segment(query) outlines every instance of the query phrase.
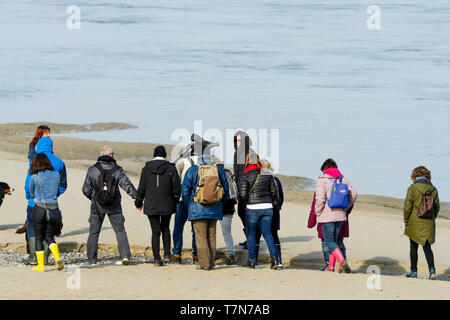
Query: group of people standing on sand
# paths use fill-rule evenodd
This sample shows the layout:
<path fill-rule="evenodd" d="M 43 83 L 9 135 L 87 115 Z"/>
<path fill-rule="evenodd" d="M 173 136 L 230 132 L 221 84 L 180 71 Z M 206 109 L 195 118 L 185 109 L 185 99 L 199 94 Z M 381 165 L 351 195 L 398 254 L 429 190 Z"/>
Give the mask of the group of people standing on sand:
<path fill-rule="evenodd" d="M 200 270 L 212 270 L 215 266 L 217 221 L 220 221 L 227 250 L 225 264 L 230 265 L 236 264 L 235 246 L 231 231 L 231 226 L 235 208 L 242 222 L 245 241 L 238 244 L 248 251 L 247 267 L 254 268 L 257 264 L 261 236 L 263 236 L 270 254 L 270 267 L 275 270 L 283 267 L 280 240 L 278 234 L 280 227 L 280 213 L 284 198 L 281 181 L 272 174 L 274 170 L 268 160 L 262 159 L 251 148 L 251 138 L 243 131 L 238 131 L 234 136 L 235 150 L 233 172 L 225 168 L 223 162 L 211 153 L 212 143 L 194 135 L 180 158 L 173 163 L 168 161 L 165 146 L 157 146 L 154 150 L 153 159 L 147 162 L 142 170 L 137 189 L 116 161 L 112 146 L 104 146 L 95 164 L 88 169 L 82 189 L 83 194 L 91 201 L 87 247 L 88 264 L 96 264 L 98 257 L 98 241 L 103 221 L 107 215 L 116 235 L 122 265 L 130 265 L 131 253 L 125 228 L 119 186 L 134 200 L 136 208 L 148 218 L 152 233 L 151 241 L 155 265 L 162 266 L 170 262 L 182 263 L 183 231 L 187 221 L 191 221 L 193 261 Z M 29 252 L 28 264 L 35 265 L 34 270 L 44 271 L 51 251 L 59 271 L 64 268 L 54 236 L 61 234 L 62 217 L 57 198 L 67 190 L 67 177 L 64 162 L 54 155 L 49 126 L 43 125 L 38 128 L 29 148 L 29 170 L 25 184 L 26 196 L 28 200 L 26 230 Z M 332 159 L 327 159 L 320 168 L 322 173 L 318 179 L 308 221 L 308 228 L 317 227 L 318 235 L 321 240 L 325 264 L 321 271 L 334 271 L 338 261 L 337 272 L 351 272 L 347 259 L 344 239 L 350 235 L 348 219 L 358 195 L 355 189 L 339 170 L 336 162 Z M 413 170 L 411 177 L 413 184 L 409 187 L 404 207 L 405 234 L 410 238 L 411 271 L 406 277 L 417 278 L 417 252 L 419 243 L 423 247 L 429 268 L 429 279 L 437 278 L 431 246 L 435 240 L 435 221 L 439 211 L 439 201 L 437 189 L 431 184 L 431 173 L 426 167 L 418 167 Z M 172 252 L 171 243 L 170 222 L 172 214 L 175 214 Z M 163 244 L 163 258 L 160 254 L 161 236 Z"/>

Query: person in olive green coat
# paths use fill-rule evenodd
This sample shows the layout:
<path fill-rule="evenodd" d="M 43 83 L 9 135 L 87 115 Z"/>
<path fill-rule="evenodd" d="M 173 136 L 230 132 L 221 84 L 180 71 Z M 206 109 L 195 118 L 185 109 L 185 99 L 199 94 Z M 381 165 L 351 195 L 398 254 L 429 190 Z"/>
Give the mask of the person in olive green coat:
<path fill-rule="evenodd" d="M 411 175 L 413 183 L 408 189 L 404 205 L 404 214 L 405 230 L 404 234 L 410 238 L 410 249 L 411 271 L 406 276 L 410 278 L 417 278 L 417 265 L 418 257 L 417 253 L 419 244 L 422 245 L 429 268 L 429 279 L 436 280 L 436 273 L 434 263 L 434 258 L 431 246 L 435 241 L 435 231 L 436 233 L 435 221 L 440 209 L 438 193 L 437 189 L 431 184 L 431 172 L 426 168 L 422 166 L 414 169 Z M 425 193 L 432 196 L 434 204 L 433 208 L 434 213 L 431 218 L 418 217 L 418 211 Z"/>

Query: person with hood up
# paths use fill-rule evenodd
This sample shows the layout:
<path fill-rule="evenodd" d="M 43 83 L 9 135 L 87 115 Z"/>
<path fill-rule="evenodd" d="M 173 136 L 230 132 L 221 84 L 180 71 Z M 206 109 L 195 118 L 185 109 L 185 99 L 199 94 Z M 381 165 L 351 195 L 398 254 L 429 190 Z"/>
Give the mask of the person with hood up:
<path fill-rule="evenodd" d="M 122 168 L 119 166 L 114 158 L 115 154 L 111 146 L 104 146 L 96 163 L 88 169 L 82 191 L 83 193 L 91 202 L 89 222 L 90 224 L 87 248 L 88 264 L 97 264 L 98 242 L 99 236 L 105 216 L 108 215 L 112 227 L 116 235 L 118 244 L 120 257 L 123 265 L 129 265 L 131 254 L 127 235 L 124 224 L 125 218 L 122 212 L 121 197 L 119 186 L 133 199 L 136 199 L 136 189 Z M 105 193 L 111 195 L 103 197 Z M 106 204 L 99 204 L 100 201 Z"/>
<path fill-rule="evenodd" d="M 425 166 L 421 166 L 414 169 L 411 175 L 411 179 L 413 182 L 408 189 L 404 205 L 404 217 L 405 229 L 404 233 L 410 240 L 410 251 L 411 271 L 405 276 L 409 278 L 417 278 L 418 246 L 422 245 L 429 269 L 429 279 L 436 280 L 436 272 L 434 262 L 434 257 L 431 245 L 435 243 L 436 221 L 440 208 L 438 192 L 431 182 L 431 173 Z"/>
<path fill-rule="evenodd" d="M 343 224 L 347 219 L 347 208 L 330 208 L 328 200 L 330 199 L 334 184 L 337 178 L 344 185 L 348 185 L 348 195 L 349 207 L 352 207 L 358 195 L 356 190 L 350 183 L 341 173 L 338 169 L 336 162 L 332 159 L 327 159 L 321 167 L 322 175 L 318 178 L 315 195 L 315 213 L 317 216 L 317 222 L 321 224 L 326 247 L 329 253 L 329 264 L 325 271 L 334 271 L 335 261 L 338 260 L 339 266 L 339 273 L 342 273 L 347 267 L 347 262 L 343 254 L 338 245 L 338 237 Z"/>
<path fill-rule="evenodd" d="M 245 171 L 246 167 L 246 159 L 249 153 L 254 152 L 250 147 L 252 145 L 252 141 L 249 135 L 245 132 L 239 129 L 234 135 L 234 149 L 235 149 L 233 165 L 233 172 L 239 188 L 239 180 L 243 175 Z M 242 246 L 246 249 L 247 248 L 247 239 L 246 216 L 246 208 L 244 204 L 238 202 L 238 215 L 241 220 L 244 227 L 243 231 L 245 235 L 246 240 L 238 245 Z"/>
<path fill-rule="evenodd" d="M 155 265 L 162 266 L 166 263 L 170 263 L 171 259 L 170 254 L 170 250 L 171 240 L 169 227 L 172 214 L 176 211 L 176 207 L 181 193 L 181 185 L 179 176 L 174 165 L 166 160 L 167 154 L 165 147 L 161 145 L 156 147 L 153 154 L 154 158 L 146 164 L 142 171 L 136 197 L 135 205 L 141 212 L 144 205 L 144 214 L 148 217 L 152 231 L 152 239 L 151 241 Z M 164 263 L 161 259 L 160 252 L 160 237 L 162 233 L 164 252 Z"/>

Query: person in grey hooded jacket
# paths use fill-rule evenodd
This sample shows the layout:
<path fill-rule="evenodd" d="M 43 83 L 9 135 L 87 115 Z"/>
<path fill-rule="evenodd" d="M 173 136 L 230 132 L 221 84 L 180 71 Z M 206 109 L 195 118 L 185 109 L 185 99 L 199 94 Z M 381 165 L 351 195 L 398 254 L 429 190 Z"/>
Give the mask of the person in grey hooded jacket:
<path fill-rule="evenodd" d="M 129 244 L 124 225 L 125 219 L 122 213 L 121 196 L 118 186 L 124 190 L 132 199 L 136 199 L 137 192 L 134 186 L 122 168 L 118 166 L 114 158 L 114 152 L 110 146 L 104 146 L 98 159 L 96 164 L 92 166 L 88 169 L 84 184 L 82 190 L 84 195 L 91 200 L 91 209 L 89 221 L 90 225 L 87 246 L 88 263 L 93 264 L 97 263 L 98 241 L 102 224 L 106 215 L 108 215 L 111 225 L 114 230 L 118 242 L 120 257 L 124 265 L 128 265 L 131 256 Z M 100 189 L 99 183 L 103 173 L 99 167 L 106 173 L 110 172 L 113 178 L 113 181 L 115 193 L 111 205 L 107 206 L 100 205 L 96 199 L 96 194 Z"/>

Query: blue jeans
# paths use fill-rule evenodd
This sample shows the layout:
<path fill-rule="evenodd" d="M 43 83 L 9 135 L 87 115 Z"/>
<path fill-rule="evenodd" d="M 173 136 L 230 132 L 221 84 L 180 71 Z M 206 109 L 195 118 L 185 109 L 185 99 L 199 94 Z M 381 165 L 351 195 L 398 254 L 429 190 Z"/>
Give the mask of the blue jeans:
<path fill-rule="evenodd" d="M 331 254 L 330 250 L 329 250 L 325 240 L 323 238 L 322 241 L 322 249 L 324 257 L 324 259 L 327 265 L 329 262 L 329 255 Z M 344 244 L 344 238 L 338 238 L 337 242 L 338 246 L 342 253 L 345 259 L 346 259 L 346 248 Z"/>
<path fill-rule="evenodd" d="M 340 231 L 343 224 L 343 221 L 338 221 L 340 222 L 336 222 L 322 223 L 322 229 L 324 240 L 329 251 L 330 252 L 332 252 L 339 247 L 338 244 L 338 236 Z"/>
<path fill-rule="evenodd" d="M 34 207 L 27 206 L 27 236 L 28 238 L 35 237 L 35 235 L 34 231 L 32 218 Z"/>
<path fill-rule="evenodd" d="M 188 208 L 183 202 L 179 202 L 177 206 L 175 217 L 173 235 L 173 240 L 174 246 L 172 252 L 175 255 L 182 255 L 183 239 L 183 232 L 185 224 L 188 218 Z M 194 230 L 191 223 L 192 237 L 192 243 L 193 255 L 197 257 L 197 249 Z"/>
<path fill-rule="evenodd" d="M 248 230 L 248 259 L 253 262 L 257 262 L 256 259 L 256 235 L 258 224 L 262 234 L 268 247 L 271 258 L 276 257 L 276 253 L 277 253 L 274 240 L 271 231 L 271 226 L 273 213 L 273 209 L 272 208 L 268 209 L 258 209 L 254 210 L 250 209 L 246 209 L 246 223 Z"/>

